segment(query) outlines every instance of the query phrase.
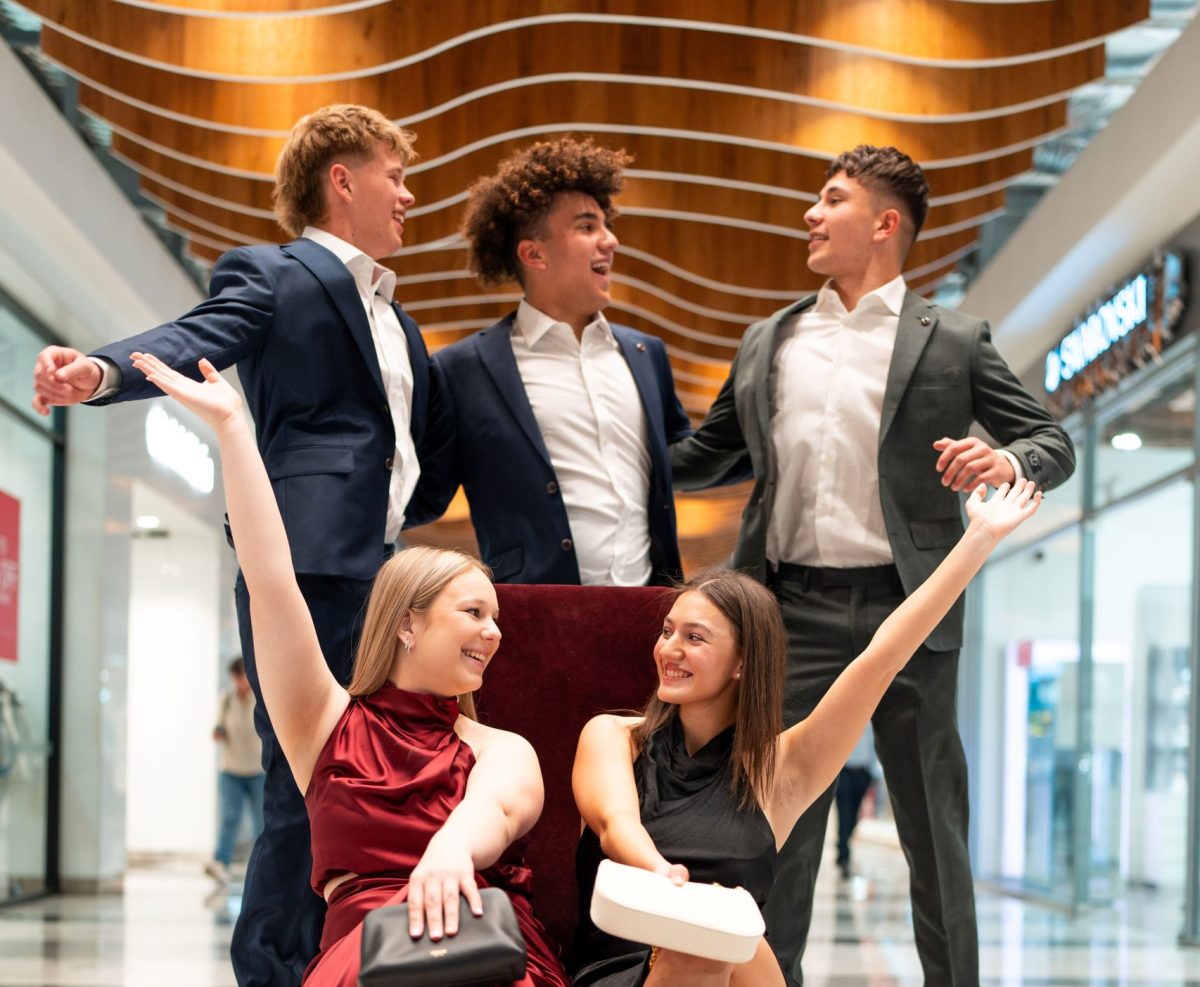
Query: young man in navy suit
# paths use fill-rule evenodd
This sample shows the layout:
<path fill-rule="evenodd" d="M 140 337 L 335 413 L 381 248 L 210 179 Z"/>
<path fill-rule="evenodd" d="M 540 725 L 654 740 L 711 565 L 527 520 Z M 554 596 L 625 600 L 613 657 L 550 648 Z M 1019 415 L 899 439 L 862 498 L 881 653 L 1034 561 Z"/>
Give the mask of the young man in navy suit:
<path fill-rule="evenodd" d="M 39 355 L 34 373 L 35 409 L 47 414 L 51 405 L 98 404 L 161 396 L 129 362 L 132 351 L 149 351 L 182 373 L 198 378 L 197 361 L 205 356 L 220 369 L 236 364 L 257 429 L 259 447 L 278 498 L 300 586 L 312 613 L 326 659 L 340 682 L 349 680 L 359 618 L 375 571 L 391 550 L 420 472 L 415 451 L 425 425 L 428 389 L 428 355 L 416 324 L 391 299 L 396 275 L 376 261 L 401 247 L 406 212 L 415 201 L 404 184 L 412 137 L 374 109 L 338 104 L 317 111 L 297 122 L 277 164 L 275 202 L 280 224 L 297 239 L 287 244 L 240 247 L 225 253 L 214 268 L 208 299 L 179 319 L 85 355 L 71 349 L 50 346 Z M 258 688 L 250 623 L 251 603 L 240 575 L 236 585 L 237 610 L 248 675 L 259 700 L 256 712 L 266 774 L 263 830 L 251 856 L 231 953 L 239 985 L 246 987 L 297 985 L 319 942 L 325 904 L 309 887 L 311 860 L 306 809 L 270 725 Z"/>
<path fill-rule="evenodd" d="M 531 146 L 502 162 L 496 174 L 472 186 L 464 226 L 472 272 L 487 286 L 517 281 L 526 295 L 516 311 L 494 325 L 438 352 L 433 361 L 433 411 L 422 458 L 422 478 L 409 509 L 416 524 L 440 517 L 459 485 L 464 487 L 481 554 L 498 582 L 621 585 L 659 584 L 681 576 L 667 445 L 691 434 L 689 422 L 675 395 L 666 349 L 658 338 L 607 321 L 602 313 L 610 298 L 611 273 L 618 240 L 609 227 L 628 155 L 584 141 L 563 139 Z"/>

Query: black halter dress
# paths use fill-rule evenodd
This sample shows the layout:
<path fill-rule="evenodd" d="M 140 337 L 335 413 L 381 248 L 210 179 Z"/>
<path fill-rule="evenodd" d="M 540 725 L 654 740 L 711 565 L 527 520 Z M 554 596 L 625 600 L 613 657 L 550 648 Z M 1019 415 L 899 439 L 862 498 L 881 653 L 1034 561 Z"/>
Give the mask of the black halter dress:
<path fill-rule="evenodd" d="M 652 737 L 633 765 L 642 821 L 660 853 L 669 861 L 687 866 L 691 881 L 745 887 L 762 908 L 773 882 L 776 863 L 775 837 L 761 808 L 741 809 L 731 782 L 731 754 L 735 728 L 729 727 L 693 755 L 687 754 L 678 717 Z M 602 933 L 590 920 L 589 908 L 598 865 L 605 857 L 596 834 L 586 827 L 577 846 L 576 864 L 580 912 L 573 954 L 577 970 L 572 981 L 575 987 L 634 987 L 645 982 L 650 947 Z"/>

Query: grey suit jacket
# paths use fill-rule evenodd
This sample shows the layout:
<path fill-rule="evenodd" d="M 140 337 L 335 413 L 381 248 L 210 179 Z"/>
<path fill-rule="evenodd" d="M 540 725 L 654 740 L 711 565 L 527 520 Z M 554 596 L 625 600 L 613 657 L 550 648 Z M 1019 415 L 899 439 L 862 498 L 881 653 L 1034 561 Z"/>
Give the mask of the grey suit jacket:
<path fill-rule="evenodd" d="M 974 420 L 1020 460 L 1025 475 L 1047 490 L 1064 482 L 1074 470 L 1074 445 L 1056 421 L 1023 387 L 992 345 L 988 323 L 956 311 L 943 309 L 910 292 L 905 297 L 884 396 L 877 458 L 881 504 L 894 559 L 906 592 L 911 593 L 940 563 L 964 531 L 959 496 L 940 483 L 933 442 L 945 436 L 963 437 Z M 746 329 L 727 379 L 699 431 L 671 446 L 673 479 L 678 489 L 698 489 L 718 483 L 740 456 L 749 453 L 755 478 L 733 558 L 733 566 L 765 580 L 767 531 L 776 493 L 777 472 L 770 434 L 772 366 L 782 322 L 815 302 L 815 294 Z M 961 598 L 925 643 L 933 651 L 958 649 L 962 644 L 963 604 Z"/>

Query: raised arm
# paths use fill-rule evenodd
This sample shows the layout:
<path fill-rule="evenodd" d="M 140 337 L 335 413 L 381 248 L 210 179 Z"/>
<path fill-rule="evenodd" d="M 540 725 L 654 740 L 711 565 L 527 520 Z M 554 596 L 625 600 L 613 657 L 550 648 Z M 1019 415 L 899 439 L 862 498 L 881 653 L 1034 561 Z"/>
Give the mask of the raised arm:
<path fill-rule="evenodd" d="M 688 873 L 683 865 L 669 863 L 658 851 L 641 821 L 633 767 L 634 753 L 629 732 L 639 719 L 605 714 L 595 717 L 586 724 L 579 739 L 572 777 L 572 785 L 576 803 L 585 824 L 597 835 L 605 855 L 614 861 L 663 874 L 681 884 L 687 881 Z"/>
<path fill-rule="evenodd" d="M 779 764 L 767 814 L 778 841 L 781 845 L 802 812 L 833 782 L 891 682 L 953 605 L 1001 539 L 1035 511 L 1042 497 L 1031 481 L 1019 481 L 1011 488 L 1003 484 L 990 500 L 985 500 L 985 488 L 980 485 L 966 502 L 970 522 L 962 538 L 933 573 L 881 625 L 864 651 L 842 672 L 811 715 L 780 735 Z"/>
<path fill-rule="evenodd" d="M 308 608 L 299 590 L 280 513 L 239 396 L 206 359 L 199 362 L 203 383 L 186 378 L 150 354 L 136 353 L 134 364 L 149 380 L 207 422 L 218 436 L 227 507 L 238 559 L 249 591 L 256 665 L 264 702 L 300 790 L 306 790 L 316 758 L 350 698 L 326 666 Z"/>
<path fill-rule="evenodd" d="M 494 865 L 506 848 L 530 830 L 542 812 L 544 793 L 539 764 L 532 746 L 520 736 L 459 719 L 461 734 L 476 753 L 476 761 L 468 777 L 464 796 L 429 843 L 411 876 L 408 897 L 410 934 L 419 937 L 427 923 L 431 940 L 457 933 L 459 926 L 459 894 L 465 896 L 474 915 L 481 914 L 482 905 L 474 873 Z"/>

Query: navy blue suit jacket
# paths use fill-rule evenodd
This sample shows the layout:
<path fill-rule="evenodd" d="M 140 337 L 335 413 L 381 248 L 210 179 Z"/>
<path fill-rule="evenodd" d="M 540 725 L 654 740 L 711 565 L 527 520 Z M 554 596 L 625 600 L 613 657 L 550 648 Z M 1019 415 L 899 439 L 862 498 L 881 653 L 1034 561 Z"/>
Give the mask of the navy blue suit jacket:
<path fill-rule="evenodd" d="M 580 576 L 566 511 L 555 472 L 518 371 L 510 340 L 514 315 L 437 353 L 432 360 L 431 422 L 421 456 L 422 476 L 407 511 L 408 524 L 425 524 L 442 515 L 460 484 L 464 487 L 482 559 L 492 568 L 496 582 L 578 584 Z M 681 577 L 668 445 L 691 434 L 690 423 L 676 396 L 665 347 L 656 337 L 616 324 L 610 326 L 635 381 L 646 417 L 651 470 L 648 510 L 654 583 Z"/>
<path fill-rule="evenodd" d="M 206 356 L 219 370 L 235 363 L 256 425 L 258 444 L 282 514 L 297 573 L 372 579 L 383 557 L 387 504 L 395 433 L 366 313 L 350 271 L 332 252 L 303 237 L 285 245 L 238 247 L 223 255 L 213 270 L 209 298 L 178 319 L 94 352 L 119 366 L 123 378 L 119 393 L 94 404 L 162 396 L 129 362 L 132 351 L 149 351 L 180 372 L 199 380 L 197 361 Z M 415 321 L 394 305 L 407 339 L 413 374 L 412 433 L 419 448 L 426 420 L 429 389 L 429 356 Z"/>

